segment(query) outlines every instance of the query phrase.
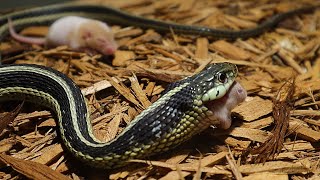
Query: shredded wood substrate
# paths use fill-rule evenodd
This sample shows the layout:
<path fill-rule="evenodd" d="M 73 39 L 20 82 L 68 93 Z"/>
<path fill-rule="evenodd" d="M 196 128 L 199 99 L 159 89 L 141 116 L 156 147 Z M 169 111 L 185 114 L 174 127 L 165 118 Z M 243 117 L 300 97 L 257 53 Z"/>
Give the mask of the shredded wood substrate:
<path fill-rule="evenodd" d="M 161 93 L 169 83 L 201 71 L 207 64 L 218 62 L 230 62 L 238 65 L 239 73 L 237 79 L 249 93 L 247 99 L 233 110 L 233 126 L 227 130 L 210 128 L 172 151 L 147 159 L 134 160 L 127 166 L 113 170 L 86 169 L 64 150 L 59 137 L 56 133 L 56 123 L 50 111 L 38 106 L 12 105 L 8 109 L 8 103 L 1 103 L 0 140 L 0 179 L 7 179 L 82 179 L 183 179 L 319 179 L 320 101 L 320 8 L 313 12 L 293 16 L 262 35 L 255 37 L 230 41 L 208 37 L 172 33 L 161 34 L 152 29 L 143 30 L 138 27 L 124 27 L 113 24 L 112 28 L 119 46 L 114 56 L 104 57 L 99 54 L 89 54 L 73 51 L 64 46 L 51 48 L 20 43 L 8 37 L 0 45 L 3 63 L 27 63 L 48 66 L 67 74 L 80 87 L 88 102 L 95 136 L 104 141 L 109 141 L 117 136 L 130 122 L 138 114 L 159 98 Z M 112 6 L 143 17 L 191 25 L 200 25 L 214 28 L 238 30 L 252 28 L 275 14 L 318 2 L 310 0 L 256 0 L 252 1 L 240 0 L 116 0 L 97 0 L 89 2 Z M 48 27 L 28 27 L 19 33 L 30 36 L 35 35 L 46 36 Z"/>

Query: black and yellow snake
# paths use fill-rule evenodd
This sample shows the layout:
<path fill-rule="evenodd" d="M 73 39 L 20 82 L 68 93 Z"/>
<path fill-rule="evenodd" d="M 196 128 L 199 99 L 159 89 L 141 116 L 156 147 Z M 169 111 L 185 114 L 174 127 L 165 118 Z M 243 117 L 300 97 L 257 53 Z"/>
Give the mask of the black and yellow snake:
<path fill-rule="evenodd" d="M 237 74 L 237 70 L 235 65 L 227 63 L 211 64 L 200 73 L 171 84 L 161 98 L 154 103 L 135 118 L 127 128 L 115 139 L 107 143 L 100 142 L 93 135 L 85 100 L 80 90 L 73 81 L 63 74 L 50 68 L 33 65 L 4 65 L 0 66 L 0 100 L 22 99 L 47 106 L 55 112 L 57 117 L 60 133 L 64 143 L 69 150 L 76 156 L 91 165 L 106 168 L 116 167 L 124 164 L 128 159 L 135 158 L 140 158 L 171 149 L 198 133 L 217 121 L 213 111 L 205 104 L 211 101 L 218 99 L 224 96 L 233 84 Z M 226 109 L 229 113 L 231 109 Z"/>

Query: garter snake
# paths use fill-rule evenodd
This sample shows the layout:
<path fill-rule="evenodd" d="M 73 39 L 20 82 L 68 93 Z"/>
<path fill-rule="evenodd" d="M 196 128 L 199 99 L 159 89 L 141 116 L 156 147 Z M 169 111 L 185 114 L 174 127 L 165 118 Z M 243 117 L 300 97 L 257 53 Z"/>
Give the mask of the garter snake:
<path fill-rule="evenodd" d="M 276 14 L 263 22 L 256 27 L 237 31 L 222 29 L 216 29 L 200 26 L 185 25 L 157 20 L 149 19 L 142 17 L 133 15 L 120 10 L 101 5 L 77 3 L 73 2 L 74 3 L 65 3 L 29 9 L 4 15 L 0 19 L 0 41 L 8 34 L 8 27 L 7 22 L 9 18 L 13 20 L 13 24 L 16 30 L 20 30 L 31 25 L 41 25 L 48 24 L 59 18 L 70 15 L 82 16 L 95 19 L 101 20 L 111 24 L 140 27 L 145 29 L 150 28 L 154 29 L 159 32 L 170 32 L 172 29 L 174 33 L 210 36 L 216 38 L 236 39 L 237 38 L 247 38 L 259 35 L 273 27 L 283 20 L 296 14 L 307 13 L 318 7 L 316 6 L 307 6 L 282 13 Z"/>
<path fill-rule="evenodd" d="M 158 100 L 137 116 L 123 132 L 113 140 L 107 143 L 99 141 L 94 137 L 85 100 L 80 90 L 73 81 L 63 74 L 50 68 L 34 65 L 17 65 L 13 64 L 0 66 L 0 100 L 15 100 L 22 99 L 46 106 L 53 110 L 56 115 L 60 133 L 63 141 L 67 149 L 75 156 L 92 166 L 106 168 L 112 168 L 124 165 L 129 159 L 136 158 L 141 158 L 171 149 L 208 127 L 214 122 L 211 116 L 213 112 L 205 106 L 207 102 L 223 97 L 234 82 L 237 73 L 237 69 L 235 65 L 227 63 L 211 64 L 199 73 L 169 85 L 162 96 Z"/>

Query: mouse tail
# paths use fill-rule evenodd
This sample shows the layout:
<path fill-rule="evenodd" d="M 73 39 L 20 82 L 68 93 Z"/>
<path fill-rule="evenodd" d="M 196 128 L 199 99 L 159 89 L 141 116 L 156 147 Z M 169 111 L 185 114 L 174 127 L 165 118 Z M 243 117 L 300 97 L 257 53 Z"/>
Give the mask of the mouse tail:
<path fill-rule="evenodd" d="M 24 36 L 17 33 L 16 32 L 14 28 L 13 24 L 10 18 L 8 18 L 8 22 L 9 30 L 11 37 L 20 42 L 31 44 L 44 45 L 46 41 L 46 39 L 45 38 L 29 37 Z"/>

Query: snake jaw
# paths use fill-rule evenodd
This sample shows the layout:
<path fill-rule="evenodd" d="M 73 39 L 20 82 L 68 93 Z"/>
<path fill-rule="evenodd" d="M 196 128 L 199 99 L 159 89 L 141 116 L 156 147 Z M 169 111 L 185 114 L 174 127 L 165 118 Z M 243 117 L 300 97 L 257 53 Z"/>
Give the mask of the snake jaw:
<path fill-rule="evenodd" d="M 227 92 L 227 89 L 229 89 L 233 83 L 230 79 L 229 81 L 224 84 L 225 85 L 220 85 L 217 87 L 215 87 L 211 89 L 206 93 L 202 96 L 202 101 L 207 102 L 205 101 L 210 101 L 224 97 Z"/>
<path fill-rule="evenodd" d="M 223 128 L 224 129 L 228 129 L 231 125 L 232 122 L 231 117 L 231 110 L 237 106 L 239 104 L 244 101 L 247 95 L 247 93 L 245 89 L 239 83 L 235 81 L 231 86 L 228 92 L 221 98 L 216 100 L 206 102 L 206 107 L 212 112 L 211 115 L 207 115 L 208 118 L 214 123 L 216 123 L 216 121 L 219 121 L 219 127 Z"/>

